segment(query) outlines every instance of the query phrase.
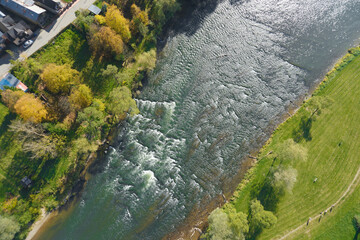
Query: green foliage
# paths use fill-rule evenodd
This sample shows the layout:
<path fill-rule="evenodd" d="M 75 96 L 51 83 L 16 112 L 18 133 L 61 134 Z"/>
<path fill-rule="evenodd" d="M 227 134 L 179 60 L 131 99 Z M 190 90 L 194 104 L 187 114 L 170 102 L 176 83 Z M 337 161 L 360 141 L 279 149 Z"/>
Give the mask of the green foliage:
<path fill-rule="evenodd" d="M 285 190 L 291 192 L 297 179 L 297 170 L 291 167 L 286 169 L 280 168 L 274 173 L 274 183 L 273 181 L 274 186 L 280 190 L 280 191 Z"/>
<path fill-rule="evenodd" d="M 290 162 L 306 161 L 307 157 L 307 149 L 301 145 L 297 143 L 295 143 L 293 139 L 288 139 L 281 144 L 276 152 L 278 157 L 281 161 L 288 162 L 292 163 Z"/>
<path fill-rule="evenodd" d="M 250 204 L 249 224 L 250 226 L 250 235 L 253 236 L 258 234 L 265 228 L 269 228 L 276 223 L 277 219 L 275 215 L 272 212 L 264 210 L 264 208 L 258 200 L 253 200 Z"/>
<path fill-rule="evenodd" d="M 84 133 L 89 140 L 95 139 L 99 139 L 101 135 L 101 128 L 105 123 L 104 117 L 104 113 L 98 110 L 96 107 L 90 106 L 78 113 L 77 121 L 80 125 L 78 132 L 81 133 L 79 134 Z"/>
<path fill-rule="evenodd" d="M 19 225 L 16 221 L 11 218 L 10 218 L 3 216 L 0 215 L 0 240 L 13 240 L 16 233 L 20 230 L 20 226 Z"/>
<path fill-rule="evenodd" d="M 224 212 L 219 208 L 217 208 L 209 215 L 208 222 L 209 220 L 208 238 L 211 240 L 234 240 L 241 239 L 233 233 L 229 224 L 229 219 L 226 213 Z"/>
<path fill-rule="evenodd" d="M 228 214 L 229 222 L 231 228 L 234 235 L 241 239 L 244 239 L 246 234 L 249 232 L 249 227 L 248 223 L 247 216 L 245 213 L 241 212 L 237 212 L 235 208 L 233 207 L 231 207 L 226 210 L 228 210 Z"/>
<path fill-rule="evenodd" d="M 150 51 L 146 52 L 143 53 L 135 57 L 138 68 L 138 70 L 142 71 L 146 71 L 148 72 L 154 69 L 156 64 L 156 53 L 155 49 L 151 49 Z"/>
<path fill-rule="evenodd" d="M 73 23 L 76 28 L 85 33 L 89 32 L 90 28 L 90 26 L 93 22 L 94 20 L 94 16 L 90 15 L 90 11 L 86 9 L 87 10 L 79 10 L 75 12 L 76 18 L 74 22 Z"/>
<path fill-rule="evenodd" d="M 113 114 L 118 117 L 119 117 L 124 114 L 129 113 L 131 114 L 129 115 L 135 115 L 139 113 L 135 100 L 133 99 L 132 98 L 130 90 L 126 87 L 122 86 L 124 87 L 119 87 L 112 90 L 108 98 L 107 105 L 108 110 Z"/>

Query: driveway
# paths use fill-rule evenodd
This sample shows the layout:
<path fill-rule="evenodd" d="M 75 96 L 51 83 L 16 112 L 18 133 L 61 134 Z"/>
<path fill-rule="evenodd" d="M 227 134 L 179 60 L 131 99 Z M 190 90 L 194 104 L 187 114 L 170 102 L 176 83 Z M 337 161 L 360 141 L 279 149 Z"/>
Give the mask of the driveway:
<path fill-rule="evenodd" d="M 80 9 L 86 9 L 92 5 L 96 0 L 77 0 L 77 1 L 50 25 L 44 29 L 41 29 L 33 44 L 27 49 L 25 49 L 21 46 L 17 47 L 11 44 L 10 50 L 14 52 L 15 54 L 14 58 L 17 59 L 21 56 L 22 57 L 28 57 L 38 50 L 46 44 L 51 40 L 60 32 L 76 19 L 75 12 Z M 4 76 L 12 68 L 10 63 L 11 57 L 9 54 L 5 54 L 4 56 L 0 58 L 0 77 Z"/>

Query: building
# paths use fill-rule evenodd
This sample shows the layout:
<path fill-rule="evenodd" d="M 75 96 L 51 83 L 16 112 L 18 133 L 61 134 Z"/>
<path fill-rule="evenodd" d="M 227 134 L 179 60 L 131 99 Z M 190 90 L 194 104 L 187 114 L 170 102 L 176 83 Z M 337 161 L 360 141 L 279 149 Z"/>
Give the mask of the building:
<path fill-rule="evenodd" d="M 0 88 L 1 90 L 5 90 L 5 87 L 15 87 L 15 88 L 23 90 L 25 93 L 28 89 L 29 88 L 13 75 L 9 73 L 0 81 Z"/>
<path fill-rule="evenodd" d="M 61 10 L 66 6 L 60 2 L 62 1 L 56 0 L 35 0 L 35 4 L 41 7 L 54 14 L 58 14 L 62 11 Z"/>
<path fill-rule="evenodd" d="M 27 188 L 31 187 L 31 183 L 32 183 L 31 179 L 30 179 L 26 176 L 21 180 L 21 185 L 25 188 Z"/>
<path fill-rule="evenodd" d="M 10 16 L 6 16 L 2 18 L 0 16 L 0 31 L 4 33 L 3 34 L 2 38 L 14 43 L 17 46 L 21 44 L 31 37 L 33 33 L 30 29 L 30 27 L 23 21 L 22 20 L 16 23 Z"/>
<path fill-rule="evenodd" d="M 18 46 L 20 45 L 32 36 L 33 32 L 31 31 L 29 27 L 25 22 L 21 20 L 21 21 L 15 24 L 10 30 L 5 33 L 5 38 L 11 42 Z"/>
<path fill-rule="evenodd" d="M 98 7 L 94 5 L 91 5 L 88 9 L 89 11 L 95 15 L 97 15 L 101 13 L 101 9 Z"/>
<path fill-rule="evenodd" d="M 46 19 L 46 10 L 36 5 L 35 5 L 33 0 L 0 0 L 0 5 L 4 7 L 10 11 L 18 15 L 28 21 L 40 26 L 40 27 L 44 27 Z"/>

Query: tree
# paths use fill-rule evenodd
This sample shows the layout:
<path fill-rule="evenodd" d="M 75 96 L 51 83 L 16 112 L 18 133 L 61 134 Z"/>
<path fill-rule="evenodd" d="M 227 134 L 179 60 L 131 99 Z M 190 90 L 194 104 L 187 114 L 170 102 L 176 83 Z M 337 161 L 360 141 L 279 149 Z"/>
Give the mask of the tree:
<path fill-rule="evenodd" d="M 229 219 L 226 213 L 224 212 L 219 208 L 217 208 L 210 214 L 208 219 L 209 223 L 208 235 L 210 240 L 235 240 L 242 239 L 237 236 L 234 235 L 230 227 L 229 223 Z"/>
<path fill-rule="evenodd" d="M 158 29 L 158 31 L 160 31 L 162 27 L 166 22 L 169 19 L 180 9 L 180 4 L 175 0 L 154 0 L 154 5 L 151 10 L 151 19 L 155 22 Z"/>
<path fill-rule="evenodd" d="M 297 179 L 297 170 L 291 167 L 287 169 L 278 169 L 274 174 L 274 186 L 280 190 L 286 190 L 290 192 L 291 192 L 294 185 Z"/>
<path fill-rule="evenodd" d="M 106 79 L 115 79 L 117 78 L 118 68 L 114 65 L 108 64 L 110 65 L 107 65 L 106 69 L 102 69 L 101 72 L 102 76 Z"/>
<path fill-rule="evenodd" d="M 69 97 L 69 101 L 74 109 L 77 111 L 84 108 L 89 106 L 91 103 L 93 98 L 92 95 L 90 88 L 88 87 L 84 84 L 80 84 L 80 85 L 72 90 L 70 95 Z"/>
<path fill-rule="evenodd" d="M 13 240 L 15 235 L 20 229 L 20 227 L 18 223 L 12 219 L 0 215 L 0 240 Z"/>
<path fill-rule="evenodd" d="M 132 115 L 138 114 L 139 112 L 138 108 L 137 108 L 135 100 L 133 99 L 132 98 L 130 90 L 127 87 L 123 86 L 114 89 L 110 92 L 108 100 L 107 107 L 111 113 L 118 117 L 124 114 L 129 112 Z"/>
<path fill-rule="evenodd" d="M 142 11 L 135 3 L 131 5 L 131 9 L 132 19 L 130 23 L 130 28 L 133 35 L 134 36 L 138 33 L 139 33 L 143 36 L 145 36 L 148 32 L 147 24 L 148 26 L 149 24 L 149 18 L 147 12 L 143 11 Z"/>
<path fill-rule="evenodd" d="M 126 43 L 130 40 L 131 36 L 131 35 L 129 27 L 129 20 L 126 19 L 115 5 L 111 5 L 108 9 L 105 16 L 106 25 L 113 29 L 116 33 L 120 35 L 122 40 Z"/>
<path fill-rule="evenodd" d="M 100 136 L 100 132 L 101 128 L 105 123 L 104 117 L 104 113 L 100 111 L 95 107 L 91 106 L 86 108 L 82 111 L 78 113 L 77 122 L 81 124 L 79 131 L 79 133 L 84 133 L 89 140 L 98 139 Z"/>
<path fill-rule="evenodd" d="M 90 30 L 90 26 L 93 22 L 94 16 L 91 15 L 89 10 L 85 9 L 87 10 L 79 10 L 75 12 L 76 18 L 73 24 L 75 27 L 85 33 L 86 33 Z M 97 16 L 96 14 L 95 18 Z"/>
<path fill-rule="evenodd" d="M 64 143 L 61 138 L 52 135 L 46 134 L 44 129 L 41 124 L 36 124 L 29 122 L 24 122 L 20 120 L 14 120 L 9 127 L 11 132 L 14 132 L 16 136 L 19 141 L 23 142 L 22 150 L 30 155 L 30 159 L 48 159 L 55 158 L 60 150 Z"/>
<path fill-rule="evenodd" d="M 20 117 L 26 121 L 34 122 L 35 123 L 39 123 L 46 119 L 48 113 L 41 101 L 33 96 L 33 95 L 28 93 L 28 94 L 23 95 L 16 103 L 14 107 L 15 111 Z"/>
<path fill-rule="evenodd" d="M 313 118 L 314 116 L 322 114 L 321 113 L 322 109 L 326 108 L 331 105 L 333 101 L 327 97 L 317 96 L 312 96 L 310 100 L 305 103 L 305 109 L 310 113 L 310 117 L 308 118 Z"/>
<path fill-rule="evenodd" d="M 245 213 L 241 212 L 237 212 L 235 208 L 231 205 L 233 207 L 228 208 L 228 215 L 230 226 L 232 230 L 233 233 L 240 239 L 245 239 L 245 235 L 249 232 L 249 227 L 248 223 L 247 216 Z"/>
<path fill-rule="evenodd" d="M 307 149 L 299 144 L 295 143 L 293 139 L 288 139 L 281 144 L 276 152 L 277 152 L 277 157 L 282 161 L 306 161 L 307 157 Z"/>
<path fill-rule="evenodd" d="M 264 208 L 258 200 L 252 200 L 250 204 L 250 213 L 249 217 L 250 229 L 250 233 L 254 238 L 254 235 L 259 233 L 264 228 L 269 228 L 276 223 L 277 219 L 273 213 L 269 211 L 264 210 Z"/>
<path fill-rule="evenodd" d="M 103 26 L 97 31 L 93 33 L 89 41 L 89 44 L 91 48 L 95 54 L 101 57 L 105 56 L 105 57 L 113 55 L 118 55 L 122 53 L 123 51 L 123 42 L 120 36 L 116 34 L 116 32 L 111 29 L 111 28 Z"/>
<path fill-rule="evenodd" d="M 67 94 L 70 90 L 71 86 L 76 84 L 77 83 L 78 83 L 79 76 L 79 72 L 77 70 L 73 69 L 67 64 L 59 66 L 55 64 L 51 63 L 44 68 L 44 69 L 41 75 L 40 76 L 41 80 L 46 84 L 46 88 L 52 93 L 54 94 L 63 93 Z"/>
<path fill-rule="evenodd" d="M 138 70 L 142 71 L 146 71 L 148 72 L 154 69 L 156 64 L 156 53 L 155 49 L 151 49 L 150 51 L 146 52 L 143 53 L 135 57 L 138 68 Z"/>
<path fill-rule="evenodd" d="M 20 90 L 16 90 L 14 91 L 10 89 L 6 89 L 6 90 L 1 92 L 1 95 L 3 103 L 9 108 L 11 112 L 15 112 L 15 108 L 14 107 L 17 101 L 26 93 Z"/>

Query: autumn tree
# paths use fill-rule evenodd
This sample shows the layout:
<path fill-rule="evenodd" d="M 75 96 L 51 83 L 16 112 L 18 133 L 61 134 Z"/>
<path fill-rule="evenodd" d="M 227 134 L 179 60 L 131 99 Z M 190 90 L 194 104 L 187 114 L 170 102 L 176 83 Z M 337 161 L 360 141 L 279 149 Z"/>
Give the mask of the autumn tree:
<path fill-rule="evenodd" d="M 16 221 L 11 218 L 10 218 L 0 215 L 0 240 L 13 240 L 16 233 L 20 230 L 20 226 L 19 225 Z"/>
<path fill-rule="evenodd" d="M 60 66 L 52 63 L 49 63 L 44 69 L 41 75 L 40 76 L 41 80 L 45 83 L 46 87 L 50 92 L 54 94 L 63 93 L 67 94 L 70 90 L 71 86 L 75 85 L 78 81 L 79 77 L 79 72 L 76 70 L 71 68 L 71 66 L 67 64 L 61 65 Z"/>
<path fill-rule="evenodd" d="M 106 25 L 113 29 L 116 33 L 120 35 L 122 40 L 126 43 L 130 40 L 131 36 L 130 30 L 129 27 L 129 20 L 126 19 L 115 5 L 111 5 L 108 9 L 106 13 L 105 18 Z"/>
<path fill-rule="evenodd" d="M 14 107 L 15 111 L 20 117 L 26 121 L 28 121 L 36 123 L 42 122 L 47 116 L 47 111 L 41 101 L 33 96 L 33 95 L 28 93 L 24 95 L 15 103 Z"/>
<path fill-rule="evenodd" d="M 9 111 L 15 112 L 15 108 L 14 107 L 17 101 L 25 94 L 23 91 L 17 90 L 14 91 L 10 89 L 6 89 L 6 90 L 1 92 L 1 95 L 3 103 L 11 110 Z"/>
<path fill-rule="evenodd" d="M 131 92 L 128 87 L 123 86 L 114 89 L 110 92 L 107 104 L 107 107 L 111 113 L 118 117 L 127 113 L 129 113 L 132 115 L 138 114 L 139 112 L 138 108 L 137 108 L 135 100 L 132 97 Z"/>
<path fill-rule="evenodd" d="M 89 87 L 88 88 L 85 84 L 81 84 L 75 88 L 73 88 L 69 97 L 69 101 L 74 109 L 77 111 L 84 108 L 89 106 L 91 104 L 92 100 L 92 93 Z"/>
<path fill-rule="evenodd" d="M 109 56 L 113 55 L 115 56 L 121 54 L 123 51 L 123 43 L 122 38 L 118 35 L 111 28 L 103 26 L 99 30 L 94 32 L 91 37 L 89 41 L 89 44 L 91 48 L 95 54 L 101 57 L 104 56 Z"/>
<path fill-rule="evenodd" d="M 135 3 L 131 5 L 131 9 L 132 19 L 130 23 L 130 28 L 133 35 L 135 35 L 138 33 L 139 33 L 143 36 L 144 36 L 148 33 L 148 29 L 147 25 L 149 25 L 149 20 L 148 13 L 144 11 L 142 11 Z"/>
<path fill-rule="evenodd" d="M 255 238 L 255 235 L 262 231 L 262 229 L 267 228 L 269 228 L 275 224 L 277 220 L 276 216 L 271 212 L 269 211 L 264 210 L 264 208 L 258 200 L 252 200 L 250 204 L 249 227 L 250 225 L 250 235 Z"/>

